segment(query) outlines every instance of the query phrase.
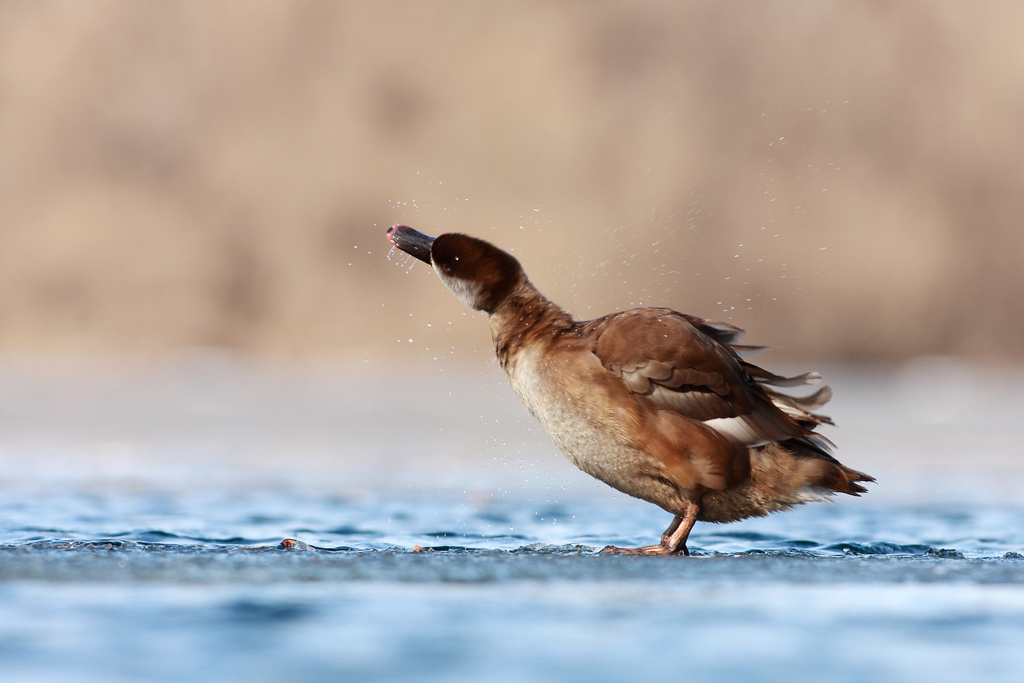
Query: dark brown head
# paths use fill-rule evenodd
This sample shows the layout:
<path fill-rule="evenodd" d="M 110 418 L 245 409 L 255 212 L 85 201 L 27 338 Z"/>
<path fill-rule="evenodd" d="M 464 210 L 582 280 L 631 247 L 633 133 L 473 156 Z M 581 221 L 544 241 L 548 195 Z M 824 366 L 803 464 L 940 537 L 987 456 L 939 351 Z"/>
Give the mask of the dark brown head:
<path fill-rule="evenodd" d="M 402 225 L 395 225 L 387 230 L 387 238 L 394 246 L 431 265 L 444 284 L 464 303 L 473 309 L 493 313 L 505 298 L 521 284 L 526 281 L 526 275 L 518 261 L 508 253 L 483 240 L 459 233 L 449 233 L 433 238 Z"/>

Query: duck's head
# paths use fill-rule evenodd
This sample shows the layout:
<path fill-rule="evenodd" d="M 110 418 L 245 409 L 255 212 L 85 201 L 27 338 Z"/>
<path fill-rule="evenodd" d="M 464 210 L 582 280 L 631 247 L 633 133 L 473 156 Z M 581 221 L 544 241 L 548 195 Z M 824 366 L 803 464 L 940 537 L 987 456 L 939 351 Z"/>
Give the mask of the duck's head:
<path fill-rule="evenodd" d="M 506 252 L 483 240 L 459 233 L 447 233 L 434 238 L 403 225 L 395 224 L 388 229 L 387 238 L 392 245 L 426 263 L 430 264 L 441 280 L 461 301 L 471 308 L 492 314 L 509 295 L 527 280 L 525 273 L 517 260 Z"/>

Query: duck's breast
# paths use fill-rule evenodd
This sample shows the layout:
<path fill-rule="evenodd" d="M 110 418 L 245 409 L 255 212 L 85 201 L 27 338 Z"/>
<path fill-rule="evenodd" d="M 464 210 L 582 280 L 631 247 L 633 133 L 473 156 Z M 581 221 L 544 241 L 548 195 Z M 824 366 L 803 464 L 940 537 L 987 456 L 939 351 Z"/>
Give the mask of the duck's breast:
<path fill-rule="evenodd" d="M 628 434 L 630 406 L 617 405 L 615 401 L 629 398 L 615 396 L 603 380 L 604 370 L 596 359 L 589 365 L 584 356 L 549 353 L 536 349 L 524 349 L 506 367 L 511 386 L 530 413 L 537 417 L 556 445 L 572 463 L 588 474 L 629 495 L 648 501 L 676 514 L 685 508 L 685 500 L 679 486 L 664 476 L 658 463 L 644 450 L 631 445 Z"/>

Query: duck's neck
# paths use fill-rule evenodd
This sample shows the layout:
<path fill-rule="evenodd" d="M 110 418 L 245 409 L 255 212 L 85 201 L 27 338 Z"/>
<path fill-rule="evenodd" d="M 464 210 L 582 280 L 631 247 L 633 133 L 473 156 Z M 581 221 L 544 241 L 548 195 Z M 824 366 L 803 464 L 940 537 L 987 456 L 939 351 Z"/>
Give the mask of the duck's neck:
<path fill-rule="evenodd" d="M 565 331 L 573 328 L 575 324 L 569 313 L 543 296 L 529 281 L 525 281 L 514 290 L 490 316 L 490 325 L 497 358 L 503 369 L 508 370 L 509 363 L 520 350 L 533 344 L 549 342 Z"/>

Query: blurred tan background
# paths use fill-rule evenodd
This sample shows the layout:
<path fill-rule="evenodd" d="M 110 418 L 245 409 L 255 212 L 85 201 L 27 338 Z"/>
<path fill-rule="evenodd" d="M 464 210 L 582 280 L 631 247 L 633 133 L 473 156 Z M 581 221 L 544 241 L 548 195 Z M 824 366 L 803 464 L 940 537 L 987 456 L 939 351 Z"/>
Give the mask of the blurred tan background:
<path fill-rule="evenodd" d="M 277 357 L 362 352 L 425 357 L 490 353 L 485 320 L 462 309 L 426 268 L 388 250 L 383 230 L 398 221 L 432 234 L 455 230 L 482 236 L 517 254 L 540 289 L 583 319 L 634 305 L 663 305 L 751 328 L 750 342 L 778 345 L 780 353 L 846 361 L 897 359 L 934 353 L 1019 360 L 1024 354 L 1024 6 L 1017 2 L 240 2 L 0 1 L 0 352 L 155 353 L 212 345 Z"/>

